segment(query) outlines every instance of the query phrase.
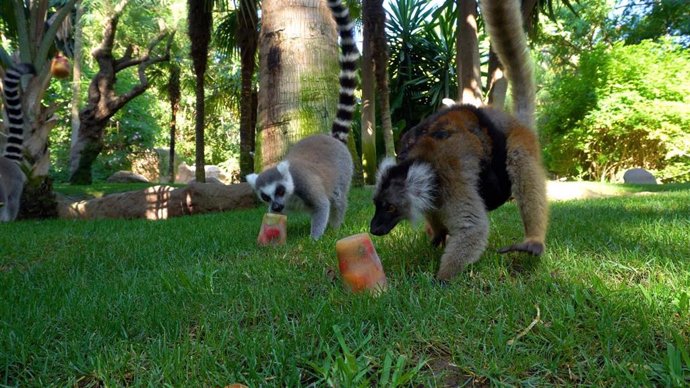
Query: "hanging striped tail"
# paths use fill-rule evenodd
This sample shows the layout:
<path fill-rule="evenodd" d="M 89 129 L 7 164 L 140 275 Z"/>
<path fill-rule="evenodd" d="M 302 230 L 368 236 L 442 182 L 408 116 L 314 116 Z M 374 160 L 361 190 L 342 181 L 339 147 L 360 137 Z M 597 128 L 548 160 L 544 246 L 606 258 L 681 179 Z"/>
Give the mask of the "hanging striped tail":
<path fill-rule="evenodd" d="M 354 95 L 356 84 L 356 75 L 357 61 L 359 57 L 359 52 L 356 45 L 353 24 L 350 19 L 347 6 L 340 0 L 328 0 L 328 5 L 331 10 L 335 20 L 340 38 L 340 44 L 341 52 L 339 60 L 341 69 L 339 79 L 340 84 L 339 101 L 336 117 L 333 123 L 332 130 L 332 135 L 345 143 L 347 143 L 355 108 L 355 99 Z"/>
<path fill-rule="evenodd" d="M 20 93 L 21 83 L 21 76 L 28 74 L 37 74 L 34 68 L 31 64 L 21 63 L 23 64 L 14 65 L 7 69 L 3 81 L 3 90 L 6 102 L 5 108 L 7 113 L 9 133 L 3 156 L 14 161 L 21 162 L 23 158 L 23 148 L 24 124 Z"/>

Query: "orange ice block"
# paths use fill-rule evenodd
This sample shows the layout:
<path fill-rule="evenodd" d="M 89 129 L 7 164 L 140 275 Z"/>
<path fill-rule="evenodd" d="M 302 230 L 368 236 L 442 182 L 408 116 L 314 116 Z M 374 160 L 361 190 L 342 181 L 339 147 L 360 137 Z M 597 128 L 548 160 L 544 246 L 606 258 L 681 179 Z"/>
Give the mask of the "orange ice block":
<path fill-rule="evenodd" d="M 336 246 L 336 250 L 339 262 L 339 268 L 346 283 L 352 291 L 357 292 L 365 290 L 371 290 L 375 292 L 379 292 L 386 289 L 387 283 L 385 274 L 382 265 L 371 240 L 368 233 L 360 233 L 337 241 Z"/>
<path fill-rule="evenodd" d="M 262 246 L 269 245 L 282 245 L 286 243 L 287 229 L 287 216 L 280 214 L 270 213 L 266 213 L 263 218 L 261 228 L 257 239 L 257 243 Z"/>

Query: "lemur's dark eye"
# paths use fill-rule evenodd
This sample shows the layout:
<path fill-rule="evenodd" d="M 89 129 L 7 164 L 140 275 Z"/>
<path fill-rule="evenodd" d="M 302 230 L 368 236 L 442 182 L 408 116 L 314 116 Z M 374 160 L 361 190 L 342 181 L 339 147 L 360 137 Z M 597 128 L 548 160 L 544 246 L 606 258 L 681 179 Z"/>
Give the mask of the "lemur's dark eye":
<path fill-rule="evenodd" d="M 432 133 L 431 136 L 436 139 L 445 139 L 449 137 L 450 136 L 448 132 L 444 130 L 440 130 Z"/>
<path fill-rule="evenodd" d="M 267 202 L 271 202 L 271 198 L 269 196 L 262 192 L 261 194 L 260 192 L 260 196 L 262 200 L 262 201 Z"/>
<path fill-rule="evenodd" d="M 397 209 L 394 205 L 390 204 L 387 207 L 386 211 L 389 213 L 395 213 Z"/>
<path fill-rule="evenodd" d="M 285 194 L 285 188 L 283 185 L 279 185 L 276 189 L 275 191 L 275 195 L 281 197 Z"/>

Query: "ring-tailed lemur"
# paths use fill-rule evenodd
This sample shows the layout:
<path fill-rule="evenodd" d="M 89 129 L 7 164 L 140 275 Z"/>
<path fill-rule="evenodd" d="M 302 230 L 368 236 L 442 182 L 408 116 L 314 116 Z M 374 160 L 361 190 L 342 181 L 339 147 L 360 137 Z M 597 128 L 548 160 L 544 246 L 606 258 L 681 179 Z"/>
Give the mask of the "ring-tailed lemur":
<path fill-rule="evenodd" d="M 29 64 L 20 64 L 8 68 L 3 79 L 3 90 L 6 103 L 5 108 L 7 115 L 9 132 L 3 154 L 0 158 L 0 222 L 13 221 L 17 216 L 19 211 L 21 197 L 26 179 L 25 175 L 20 166 L 23 159 L 23 148 L 24 124 L 20 93 L 21 83 L 21 77 L 26 74 L 35 74 L 35 68 Z"/>
<path fill-rule="evenodd" d="M 359 53 L 354 38 L 353 25 L 350 20 L 347 6 L 340 0 L 328 0 L 328 5 L 334 17 L 340 37 L 340 85 L 339 102 L 336 117 L 332 125 L 331 136 L 323 135 L 313 135 L 301 140 L 291 147 L 285 158 L 275 166 L 265 170 L 260 174 L 250 174 L 246 178 L 261 200 L 269 204 L 269 211 L 280 213 L 286 208 L 296 208 L 303 204 L 311 214 L 311 237 L 318 240 L 323 234 L 328 223 L 333 228 L 338 228 L 343 221 L 347 206 L 347 198 L 353 171 L 353 164 L 350 153 L 346 145 L 349 133 L 355 106 L 356 66 Z"/>

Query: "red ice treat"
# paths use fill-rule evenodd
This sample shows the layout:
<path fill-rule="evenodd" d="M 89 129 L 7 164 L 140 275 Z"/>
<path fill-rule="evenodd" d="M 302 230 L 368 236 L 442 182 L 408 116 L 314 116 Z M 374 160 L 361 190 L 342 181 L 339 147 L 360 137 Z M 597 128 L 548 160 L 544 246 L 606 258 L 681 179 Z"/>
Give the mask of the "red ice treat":
<path fill-rule="evenodd" d="M 271 213 L 266 213 L 263 218 L 262 225 L 257 239 L 257 243 L 262 246 L 269 245 L 281 245 L 286 242 L 287 228 L 286 229 L 287 219 L 286 215 Z"/>
<path fill-rule="evenodd" d="M 386 277 L 382 265 L 371 240 L 367 233 L 361 233 L 340 240 L 336 242 L 336 250 L 339 262 L 339 268 L 346 283 L 352 291 L 357 292 L 365 290 L 371 290 L 375 292 L 379 292 L 386 289 Z"/>
<path fill-rule="evenodd" d="M 57 54 L 53 59 L 51 63 L 51 73 L 54 77 L 59 78 L 65 78 L 69 76 L 70 72 L 70 67 L 68 59 L 60 54 Z"/>

